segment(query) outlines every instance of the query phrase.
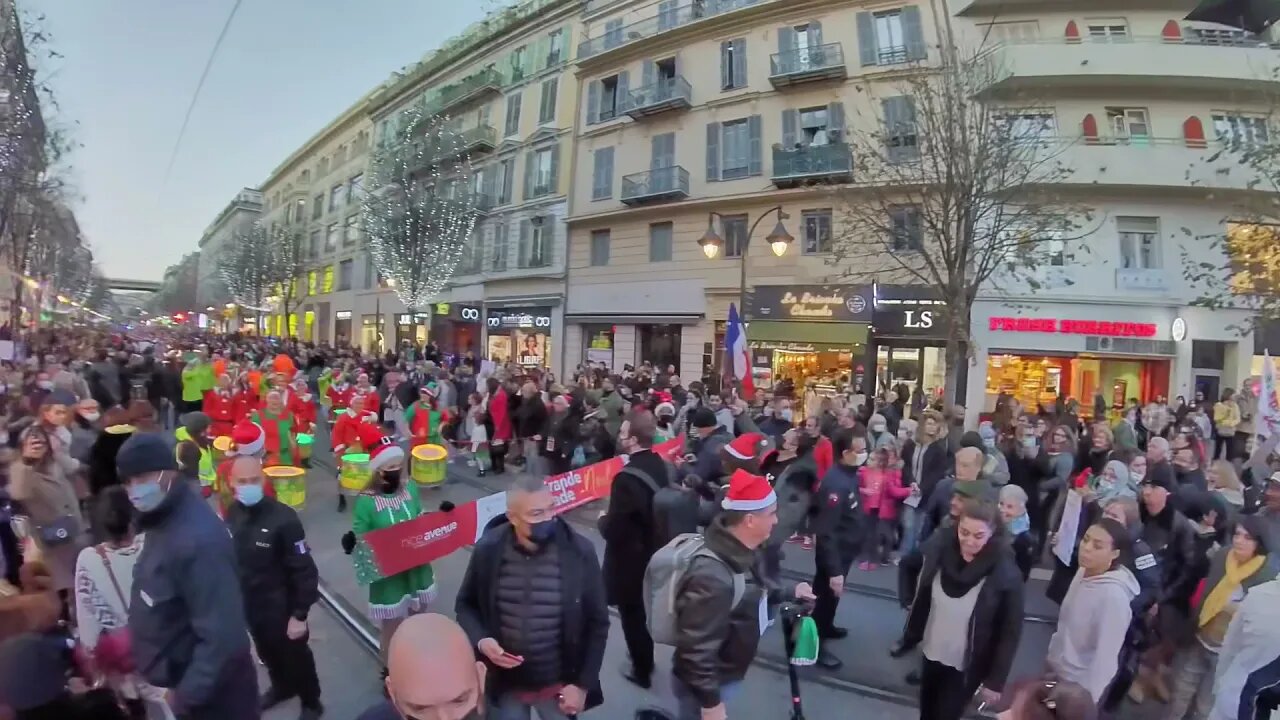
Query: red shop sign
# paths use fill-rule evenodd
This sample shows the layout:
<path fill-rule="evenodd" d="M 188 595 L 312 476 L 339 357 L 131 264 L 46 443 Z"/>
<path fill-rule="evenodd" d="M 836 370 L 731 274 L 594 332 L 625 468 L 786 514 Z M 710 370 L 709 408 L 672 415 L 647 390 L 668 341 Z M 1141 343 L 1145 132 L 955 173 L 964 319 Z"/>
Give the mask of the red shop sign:
<path fill-rule="evenodd" d="M 1148 338 L 1157 336 L 1157 325 L 1152 323 L 1144 323 L 1044 318 L 1034 318 L 992 317 L 989 321 L 989 330 L 998 332 L 1051 333 L 1121 337 L 1133 337 Z"/>

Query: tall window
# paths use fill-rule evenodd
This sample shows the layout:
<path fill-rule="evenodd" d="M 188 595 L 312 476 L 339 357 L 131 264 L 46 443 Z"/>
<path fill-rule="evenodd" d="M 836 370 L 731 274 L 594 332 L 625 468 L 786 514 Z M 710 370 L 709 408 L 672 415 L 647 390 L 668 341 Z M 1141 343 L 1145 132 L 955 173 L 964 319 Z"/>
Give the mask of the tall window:
<path fill-rule="evenodd" d="M 360 200 L 360 194 L 362 191 L 363 174 L 357 174 L 349 179 L 347 185 L 347 196 L 346 200 L 349 204 Z"/>
<path fill-rule="evenodd" d="M 503 221 L 499 221 L 493 224 L 493 244 L 490 267 L 492 271 L 498 272 L 505 271 L 508 265 L 509 243 L 507 224 Z"/>
<path fill-rule="evenodd" d="M 549 67 L 559 64 L 564 58 L 564 34 L 563 29 L 557 29 L 549 33 L 547 45 L 548 52 L 545 64 Z"/>
<path fill-rule="evenodd" d="M 668 365 L 674 365 L 678 370 L 681 365 L 681 342 L 682 328 L 678 325 L 636 325 L 636 331 L 639 336 L 640 354 L 640 360 L 651 362 L 656 367 L 665 371 Z"/>
<path fill-rule="evenodd" d="M 724 242 L 725 257 L 730 258 L 742 257 L 747 244 L 748 216 L 744 215 L 722 216 L 722 238 Z"/>
<path fill-rule="evenodd" d="M 722 158 L 721 177 L 726 180 L 744 177 L 749 174 L 750 158 L 750 138 L 747 118 L 725 123 L 722 126 Z"/>
<path fill-rule="evenodd" d="M 363 257 L 364 259 L 364 266 L 363 289 L 367 290 L 372 288 L 376 272 L 375 263 L 372 254 L 366 250 Z"/>
<path fill-rule="evenodd" d="M 313 258 L 319 257 L 322 240 L 322 231 L 318 229 L 310 231 L 308 242 L 308 257 Z"/>
<path fill-rule="evenodd" d="M 669 222 L 650 224 L 649 249 L 649 262 L 666 262 L 672 260 L 673 230 L 673 223 Z"/>
<path fill-rule="evenodd" d="M 544 124 L 553 122 L 555 118 L 557 106 L 558 84 L 558 78 L 553 77 L 543 82 L 541 86 L 541 90 L 539 114 L 538 124 Z"/>
<path fill-rule="evenodd" d="M 608 265 L 610 254 L 610 245 L 611 237 L 609 229 L 592 230 L 590 237 L 590 254 L 589 261 L 591 266 L 603 266 Z"/>
<path fill-rule="evenodd" d="M 609 49 L 622 44 L 623 37 L 622 18 L 615 18 L 606 22 L 605 27 L 605 49 Z"/>
<path fill-rule="evenodd" d="M 536 197 L 548 194 L 552 192 L 553 175 L 552 170 L 554 148 L 544 148 L 534 152 L 533 156 L 534 162 L 534 171 L 532 175 L 533 187 L 530 193 L 530 197 Z"/>
<path fill-rule="evenodd" d="M 353 260 L 347 259 L 339 262 L 338 275 L 338 290 L 343 291 L 352 289 L 353 275 Z"/>
<path fill-rule="evenodd" d="M 887 149 L 886 153 L 890 162 L 910 162 L 919 158 L 918 129 L 913 97 L 904 95 L 885 98 L 882 102 L 884 117 Z"/>
<path fill-rule="evenodd" d="M 313 220 L 318 219 L 321 217 L 324 211 L 324 203 L 325 197 L 322 192 L 314 197 L 312 208 L 312 214 L 311 216 Z"/>
<path fill-rule="evenodd" d="M 338 184 L 331 188 L 329 200 L 329 211 L 332 212 L 336 210 L 341 204 L 341 197 L 344 185 Z"/>
<path fill-rule="evenodd" d="M 346 218 L 343 239 L 343 247 L 351 247 L 356 245 L 359 238 L 359 215 L 351 215 Z"/>
<path fill-rule="evenodd" d="M 514 176 L 514 159 L 510 158 L 500 160 L 496 166 L 497 172 L 496 180 L 498 191 L 497 205 L 503 205 L 508 204 L 512 201 L 512 197 Z"/>
<path fill-rule="evenodd" d="M 1266 116 L 1256 115 L 1214 113 L 1212 117 L 1214 132 L 1219 141 L 1240 145 L 1266 145 L 1269 139 L 1269 132 Z"/>
<path fill-rule="evenodd" d="M 829 208 L 820 210 L 806 210 L 802 212 L 803 244 L 802 248 L 804 254 L 822 254 L 832 252 L 832 212 Z"/>
<path fill-rule="evenodd" d="M 600 87 L 598 120 L 601 122 L 613 119 L 618 115 L 622 107 L 624 88 L 623 90 L 620 75 L 616 75 L 600 79 Z"/>
<path fill-rule="evenodd" d="M 505 118 L 504 135 L 510 137 L 518 135 L 520 127 L 520 120 L 522 101 L 522 94 L 519 90 L 507 96 L 506 114 Z"/>
<path fill-rule="evenodd" d="M 614 164 L 614 147 L 597 148 L 593 154 L 592 200 L 608 199 L 612 195 Z"/>
<path fill-rule="evenodd" d="M 901 9 L 874 13 L 875 36 L 878 54 L 878 64 L 893 64 L 906 62 L 907 58 L 906 38 L 904 34 Z"/>
<path fill-rule="evenodd" d="M 531 220 L 522 221 L 521 241 L 518 260 L 520 268 L 533 268 L 544 267 L 550 264 L 550 242 L 552 230 L 547 218 L 538 218 L 539 222 Z"/>
<path fill-rule="evenodd" d="M 1159 240 L 1158 219 L 1146 217 L 1118 217 L 1116 220 L 1120 241 L 1121 268 L 1125 269 L 1142 270 L 1160 269 L 1161 263 Z"/>
<path fill-rule="evenodd" d="M 517 81 L 521 79 L 525 76 L 527 66 L 527 58 L 528 54 L 526 46 L 520 46 L 513 51 L 511 58 L 511 68 L 512 68 L 511 81 Z"/>
<path fill-rule="evenodd" d="M 337 247 L 339 242 L 340 226 L 337 222 L 328 224 L 326 229 L 325 250 L 326 253 L 333 252 Z"/>
<path fill-rule="evenodd" d="M 923 250 L 923 236 L 920 212 L 919 208 L 915 206 L 901 206 L 890 210 L 890 219 L 892 236 L 891 240 L 893 250 L 897 252 Z"/>
<path fill-rule="evenodd" d="M 747 73 L 746 39 L 739 39 L 721 42 L 721 68 L 722 90 L 730 90 L 746 87 L 748 83 Z"/>

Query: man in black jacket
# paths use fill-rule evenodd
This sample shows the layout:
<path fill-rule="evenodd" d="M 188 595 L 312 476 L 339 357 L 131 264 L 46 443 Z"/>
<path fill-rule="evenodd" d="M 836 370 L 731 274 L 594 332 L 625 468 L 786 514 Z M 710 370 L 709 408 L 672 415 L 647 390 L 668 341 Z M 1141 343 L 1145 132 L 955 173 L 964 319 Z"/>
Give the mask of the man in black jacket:
<path fill-rule="evenodd" d="M 835 464 L 825 475 L 813 497 L 816 514 L 811 527 L 815 535 L 815 575 L 813 586 L 818 599 L 812 615 L 819 633 L 824 640 L 839 639 L 848 635 L 847 629 L 834 625 L 835 615 L 844 587 L 844 581 L 866 536 L 866 513 L 860 508 L 859 473 L 868 458 L 866 438 L 847 429 L 839 429 L 832 440 Z M 838 670 L 843 662 L 828 650 L 827 643 L 822 642 L 817 663 L 828 670 Z"/>
<path fill-rule="evenodd" d="M 225 525 L 178 471 L 175 450 L 166 437 L 157 433 L 137 433 L 124 443 L 116 457 L 117 471 L 128 489 L 129 499 L 139 513 L 138 525 L 148 540 L 135 565 L 129 614 L 133 655 L 140 675 L 152 685 L 169 689 L 170 704 L 182 720 L 258 719 L 260 715 L 256 672 L 249 652 L 249 638 L 232 541 Z"/>
<path fill-rule="evenodd" d="M 521 476 L 507 492 L 507 515 L 492 524 L 475 546 L 455 602 L 456 617 L 481 656 L 494 668 L 486 693 L 497 716 L 527 717 L 532 708 L 545 720 L 577 715 L 602 703 L 599 675 L 610 625 L 601 572 L 592 543 L 574 531 L 566 521 L 555 516 L 553 496 L 540 477 Z"/>
<path fill-rule="evenodd" d="M 315 720 L 323 714 L 319 682 L 312 653 L 309 647 L 307 619 L 311 607 L 318 598 L 318 573 L 300 521 L 295 511 L 274 498 L 264 496 L 264 477 L 261 459 L 242 455 L 233 461 L 228 475 L 237 501 L 228 508 L 227 523 L 233 535 L 249 627 L 260 658 L 267 668 L 271 686 L 261 697 L 261 708 L 267 710 L 297 695 L 301 701 L 300 720 Z"/>
<path fill-rule="evenodd" d="M 629 456 L 628 464 L 616 475 L 611 486 L 608 511 L 600 515 L 598 527 L 606 544 L 603 567 L 609 605 L 617 606 L 632 665 L 623 678 L 643 688 L 649 688 L 654 667 L 654 645 L 647 628 L 643 594 L 643 579 L 650 558 L 660 546 L 653 507 L 656 488 L 668 486 L 670 478 L 667 463 L 652 450 L 656 428 L 653 416 L 646 411 L 631 413 L 623 423 L 619 439 Z"/>

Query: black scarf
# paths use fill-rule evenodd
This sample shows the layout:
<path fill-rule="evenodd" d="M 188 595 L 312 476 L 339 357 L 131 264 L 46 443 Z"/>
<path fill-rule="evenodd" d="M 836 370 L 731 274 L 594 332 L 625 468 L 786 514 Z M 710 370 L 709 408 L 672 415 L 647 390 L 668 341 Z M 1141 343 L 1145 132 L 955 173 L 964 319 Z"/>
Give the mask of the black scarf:
<path fill-rule="evenodd" d="M 940 552 L 938 572 L 942 588 L 948 597 L 955 598 L 962 597 L 992 572 L 1000 556 L 1001 538 L 992 537 L 971 562 L 966 562 L 961 553 L 958 536 L 952 531 Z"/>

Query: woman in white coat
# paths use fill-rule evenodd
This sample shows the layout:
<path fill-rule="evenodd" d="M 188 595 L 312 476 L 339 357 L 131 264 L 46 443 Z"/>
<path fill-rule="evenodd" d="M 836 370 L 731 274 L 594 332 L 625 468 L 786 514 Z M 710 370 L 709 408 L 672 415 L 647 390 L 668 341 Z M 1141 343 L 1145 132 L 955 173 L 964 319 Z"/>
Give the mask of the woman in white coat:
<path fill-rule="evenodd" d="M 1280 650 L 1280 580 L 1273 580 L 1253 587 L 1240 604 L 1229 626 L 1218 655 L 1214 688 L 1214 698 L 1209 720 L 1236 720 L 1244 687 L 1250 674 L 1275 660 Z"/>

